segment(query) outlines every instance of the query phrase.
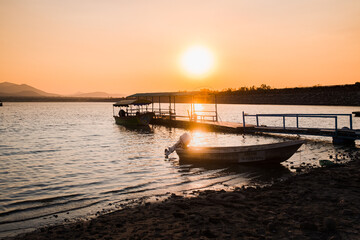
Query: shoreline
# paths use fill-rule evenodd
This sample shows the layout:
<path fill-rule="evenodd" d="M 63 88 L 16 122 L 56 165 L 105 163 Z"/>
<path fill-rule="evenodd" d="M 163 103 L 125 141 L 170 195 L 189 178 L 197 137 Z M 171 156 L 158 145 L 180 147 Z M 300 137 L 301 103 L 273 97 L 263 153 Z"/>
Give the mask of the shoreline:
<path fill-rule="evenodd" d="M 276 105 L 308 105 L 331 106 L 360 106 L 360 100 L 359 96 L 360 88 L 360 81 L 354 84 L 320 86 L 306 87 L 284 88 L 271 88 L 267 86 L 257 88 L 254 86 L 249 88 L 245 87 L 234 89 L 229 88 L 221 91 L 212 91 L 208 89 L 204 89 L 200 91 L 191 92 L 181 91 L 170 93 L 188 93 L 192 95 L 200 94 L 206 97 L 197 103 L 213 103 L 213 94 L 217 94 L 217 104 L 252 104 L 261 105 L 265 104 Z M 23 96 L 16 94 L 6 94 L 0 92 L 0 99 L 6 102 L 40 101 L 51 102 L 111 102 L 117 102 L 124 97 L 89 97 L 76 97 L 56 95 L 50 96 L 46 96 L 35 93 L 31 95 Z M 192 97 L 182 95 L 177 97 L 176 103 L 189 103 L 193 101 Z M 161 102 L 168 103 L 168 96 L 163 95 Z M 146 94 L 151 97 L 151 92 Z"/>
<path fill-rule="evenodd" d="M 2 103 L 68 103 L 66 102 L 73 103 L 110 103 L 112 104 L 120 100 L 125 99 L 123 98 L 90 98 L 86 99 L 76 98 L 9 98 L 11 99 L 6 98 L 2 98 Z M 359 104 L 349 103 L 340 104 L 328 102 L 323 103 L 321 102 L 294 102 L 284 101 L 280 102 L 274 101 L 220 101 L 220 99 L 217 103 L 218 105 L 222 104 L 227 105 L 266 105 L 289 106 L 318 106 L 341 107 L 360 107 L 360 102 Z M 177 101 L 178 104 L 190 104 L 190 101 Z M 166 100 L 160 102 L 164 104 L 170 103 Z M 200 104 L 213 104 L 210 102 L 203 102 Z M 158 104 L 158 101 L 154 101 L 154 103 Z"/>
<path fill-rule="evenodd" d="M 185 198 L 174 194 L 161 202 L 150 203 L 150 202 L 109 213 L 88 221 L 82 221 L 41 228 L 33 232 L 18 235 L 7 239 L 102 239 L 106 240 L 115 239 L 291 239 L 358 239 L 360 235 L 360 203 L 360 152 L 357 152 L 348 163 L 313 169 L 306 173 L 296 175 L 284 180 L 280 180 L 269 186 L 240 188 L 227 192 L 223 190 L 217 191 L 210 190 L 199 192 L 197 197 Z"/>

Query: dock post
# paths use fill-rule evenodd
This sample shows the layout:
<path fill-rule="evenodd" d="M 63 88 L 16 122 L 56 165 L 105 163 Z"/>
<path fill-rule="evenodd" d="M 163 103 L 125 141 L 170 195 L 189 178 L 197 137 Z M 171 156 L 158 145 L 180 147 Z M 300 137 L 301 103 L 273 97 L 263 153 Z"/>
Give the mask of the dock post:
<path fill-rule="evenodd" d="M 352 122 L 353 124 L 352 119 L 352 114 L 350 114 L 350 128 L 352 131 L 353 127 L 352 124 L 353 126 Z"/>
<path fill-rule="evenodd" d="M 296 114 L 296 127 L 299 128 L 299 123 L 298 114 Z"/>
<path fill-rule="evenodd" d="M 335 116 L 335 131 L 337 135 L 338 125 L 337 116 Z"/>
<path fill-rule="evenodd" d="M 258 128 L 259 124 L 258 114 L 256 114 L 256 121 L 257 126 Z"/>
<path fill-rule="evenodd" d="M 154 101 L 152 96 L 152 111 L 154 114 Z"/>
<path fill-rule="evenodd" d="M 285 116 L 283 116 L 283 129 L 286 129 L 285 122 Z"/>
<path fill-rule="evenodd" d="M 161 118 L 161 106 L 160 101 L 161 103 L 161 97 L 159 95 L 159 114 Z"/>
<path fill-rule="evenodd" d="M 216 122 L 218 122 L 218 118 L 217 105 L 217 101 L 216 94 L 214 94 L 214 96 L 215 100 L 214 98 L 215 104 L 215 110 L 216 118 Z"/>
<path fill-rule="evenodd" d="M 169 113 L 170 121 L 172 119 L 172 115 L 171 102 L 171 95 L 169 95 Z"/>
<path fill-rule="evenodd" d="M 176 112 L 175 99 L 176 96 L 174 94 L 174 115 L 175 115 L 174 119 L 176 119 Z"/>
<path fill-rule="evenodd" d="M 191 119 L 192 122 L 193 118 L 193 114 L 195 110 L 194 108 L 196 107 L 194 106 L 193 105 L 194 98 L 192 94 L 191 99 L 191 113 L 190 115 Z"/>
<path fill-rule="evenodd" d="M 245 115 L 243 110 L 242 114 L 243 120 L 243 126 L 245 132 Z"/>

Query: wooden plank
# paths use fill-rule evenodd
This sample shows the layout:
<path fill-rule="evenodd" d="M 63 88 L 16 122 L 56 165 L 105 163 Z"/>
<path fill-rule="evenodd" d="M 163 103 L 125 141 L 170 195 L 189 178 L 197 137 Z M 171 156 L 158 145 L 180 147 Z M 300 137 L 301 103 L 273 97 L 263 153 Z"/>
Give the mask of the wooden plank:
<path fill-rule="evenodd" d="M 201 127 L 205 127 L 213 131 L 228 132 L 247 133 L 245 132 L 252 133 L 260 132 L 267 133 L 292 134 L 300 134 L 317 136 L 336 137 L 334 136 L 341 137 L 352 138 L 355 140 L 360 138 L 360 130 L 340 130 L 336 131 L 331 129 L 311 128 L 303 128 L 289 127 L 284 129 L 283 127 L 256 126 L 251 124 L 246 124 L 245 129 L 242 123 L 226 122 L 189 121 L 188 119 L 183 120 L 157 119 L 154 122 L 154 124 L 163 125 L 172 127 L 191 128 Z"/>

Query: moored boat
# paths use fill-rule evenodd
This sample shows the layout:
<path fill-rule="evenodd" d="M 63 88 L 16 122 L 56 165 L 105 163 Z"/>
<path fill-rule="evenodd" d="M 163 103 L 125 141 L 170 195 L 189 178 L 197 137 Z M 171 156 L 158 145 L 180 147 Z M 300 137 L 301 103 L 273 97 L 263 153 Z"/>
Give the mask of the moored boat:
<path fill-rule="evenodd" d="M 150 122 L 154 115 L 154 113 L 149 111 L 147 106 L 151 104 L 152 102 L 148 100 L 144 99 L 127 99 L 116 102 L 113 106 L 113 116 L 115 120 L 116 124 L 128 126 L 147 126 Z M 117 115 L 115 113 L 115 108 L 120 108 Z"/>
<path fill-rule="evenodd" d="M 246 146 L 224 147 L 198 147 L 176 148 L 176 152 L 181 160 L 186 160 L 213 161 L 219 161 L 231 163 L 279 163 L 284 161 L 290 158 L 300 147 L 304 142 L 300 140 L 298 141 L 292 141 L 269 144 Z"/>
<path fill-rule="evenodd" d="M 353 111 L 355 112 L 351 112 L 353 113 L 355 117 L 360 117 L 360 111 Z"/>
<path fill-rule="evenodd" d="M 202 161 L 228 163 L 247 163 L 260 164 L 280 163 L 290 158 L 300 147 L 304 142 L 303 140 L 299 140 L 283 142 L 268 144 L 245 146 L 221 147 L 187 147 L 187 144 L 180 140 L 172 149 L 170 148 L 166 150 L 166 155 L 170 154 L 174 147 L 181 161 L 192 161 L 190 162 Z"/>

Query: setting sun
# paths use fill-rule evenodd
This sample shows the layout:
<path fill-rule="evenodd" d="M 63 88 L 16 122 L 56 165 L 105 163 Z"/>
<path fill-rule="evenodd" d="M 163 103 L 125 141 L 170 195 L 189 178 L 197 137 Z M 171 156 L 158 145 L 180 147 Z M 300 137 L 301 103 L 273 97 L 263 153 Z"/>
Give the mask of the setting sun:
<path fill-rule="evenodd" d="M 188 48 L 182 56 L 181 59 L 181 65 L 183 70 L 188 74 L 193 77 L 203 77 L 208 74 L 213 70 L 214 66 L 214 56 L 211 51 L 207 48 L 202 46 L 193 46 L 189 48 Z"/>

